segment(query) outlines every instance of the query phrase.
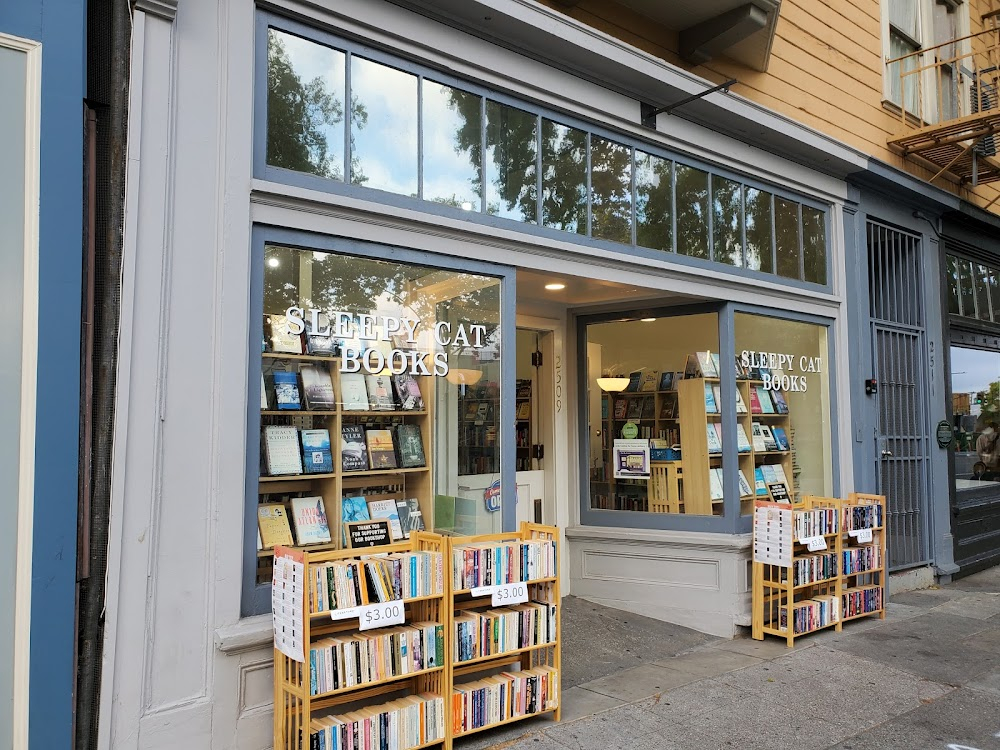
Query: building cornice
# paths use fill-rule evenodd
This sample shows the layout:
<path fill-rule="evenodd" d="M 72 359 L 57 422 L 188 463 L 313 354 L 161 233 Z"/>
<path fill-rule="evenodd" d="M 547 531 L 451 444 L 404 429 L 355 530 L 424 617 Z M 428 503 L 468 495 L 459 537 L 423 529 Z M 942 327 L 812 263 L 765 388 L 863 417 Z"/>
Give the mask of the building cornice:
<path fill-rule="evenodd" d="M 159 17 L 170 22 L 174 21 L 176 17 L 178 4 L 179 0 L 134 0 L 133 10 L 142 12 Z"/>

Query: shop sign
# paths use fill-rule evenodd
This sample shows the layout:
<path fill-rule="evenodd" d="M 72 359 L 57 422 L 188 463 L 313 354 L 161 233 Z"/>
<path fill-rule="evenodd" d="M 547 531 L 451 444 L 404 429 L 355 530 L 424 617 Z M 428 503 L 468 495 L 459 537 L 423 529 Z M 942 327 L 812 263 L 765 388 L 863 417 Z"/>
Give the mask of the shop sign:
<path fill-rule="evenodd" d="M 622 437 L 629 440 L 634 439 L 638 436 L 638 426 L 632 422 L 626 422 L 621 429 L 621 433 Z"/>
<path fill-rule="evenodd" d="M 351 522 L 344 523 L 346 537 L 349 548 L 360 548 L 387 545 L 392 543 L 390 524 L 387 519 L 371 521 Z"/>
<path fill-rule="evenodd" d="M 485 489 L 484 496 L 485 507 L 488 512 L 496 512 L 500 510 L 501 506 L 501 486 L 499 478 L 493 482 L 490 486 Z"/>
<path fill-rule="evenodd" d="M 740 355 L 740 364 L 746 370 L 756 369 L 760 371 L 764 387 L 769 390 L 797 392 L 806 392 L 808 387 L 808 374 L 824 372 L 822 357 L 799 356 L 791 353 L 743 350 Z"/>
<path fill-rule="evenodd" d="M 341 347 L 340 371 L 347 373 L 364 371 L 369 374 L 380 374 L 387 370 L 392 374 L 428 375 L 443 376 L 449 373 L 448 347 L 459 347 L 463 349 L 483 350 L 487 345 L 487 329 L 485 325 L 460 322 L 437 321 L 432 327 L 425 327 L 422 321 L 414 318 L 370 315 L 356 315 L 341 311 L 325 312 L 319 309 L 291 306 L 284 311 L 288 334 L 299 336 L 307 330 L 307 318 L 310 335 L 329 336 L 343 340 L 378 341 L 415 346 L 421 334 L 430 333 L 435 344 L 445 350 L 432 353 L 394 347 L 388 354 L 376 348 L 361 349 L 348 346 Z"/>
<path fill-rule="evenodd" d="M 936 440 L 940 448 L 947 448 L 952 442 L 954 438 L 954 427 L 947 421 L 943 420 L 938 423 L 936 430 Z"/>
<path fill-rule="evenodd" d="M 617 479 L 650 479 L 650 447 L 649 440 L 615 439 L 613 446 L 614 476 Z"/>

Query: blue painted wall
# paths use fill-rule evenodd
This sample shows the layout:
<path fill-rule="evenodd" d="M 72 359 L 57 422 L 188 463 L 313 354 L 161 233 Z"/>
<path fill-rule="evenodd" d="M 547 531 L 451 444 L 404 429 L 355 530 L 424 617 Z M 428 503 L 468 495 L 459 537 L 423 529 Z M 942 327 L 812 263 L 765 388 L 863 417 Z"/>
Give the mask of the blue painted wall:
<path fill-rule="evenodd" d="M 83 108 L 86 80 L 86 0 L 17 0 L 0 3 L 0 28 L 2 32 L 42 42 L 42 75 L 40 209 L 39 330 L 44 331 L 39 340 L 34 529 L 33 539 L 29 733 L 31 749 L 71 748 L 72 736 L 78 458 L 80 321 L 82 252 Z"/>

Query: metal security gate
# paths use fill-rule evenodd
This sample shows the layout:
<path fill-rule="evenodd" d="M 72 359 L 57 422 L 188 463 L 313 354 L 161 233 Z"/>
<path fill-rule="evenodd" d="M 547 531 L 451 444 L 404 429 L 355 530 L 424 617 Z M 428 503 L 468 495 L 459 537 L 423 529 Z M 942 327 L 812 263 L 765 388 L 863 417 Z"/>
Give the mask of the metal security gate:
<path fill-rule="evenodd" d="M 929 483 L 930 443 L 925 386 L 926 358 L 922 268 L 919 237 L 870 220 L 867 226 L 869 269 L 870 322 L 874 373 L 877 382 L 876 471 L 879 494 L 886 495 L 888 511 L 888 548 L 890 569 L 896 570 L 929 562 Z"/>

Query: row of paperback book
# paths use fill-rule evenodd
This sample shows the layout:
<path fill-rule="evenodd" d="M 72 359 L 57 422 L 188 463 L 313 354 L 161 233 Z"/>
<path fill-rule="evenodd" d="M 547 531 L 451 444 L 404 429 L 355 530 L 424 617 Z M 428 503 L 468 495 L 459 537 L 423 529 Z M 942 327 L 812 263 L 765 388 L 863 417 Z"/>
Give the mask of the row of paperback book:
<path fill-rule="evenodd" d="M 882 504 L 871 504 L 873 505 L 845 506 L 843 509 L 843 530 L 848 531 L 881 527 L 883 523 L 882 514 Z"/>
<path fill-rule="evenodd" d="M 844 617 L 852 617 L 879 611 L 883 608 L 883 586 L 865 586 L 845 589 L 843 593 L 843 607 Z"/>
<path fill-rule="evenodd" d="M 310 694 L 314 696 L 439 667 L 444 664 L 443 625 L 431 622 L 420 622 L 415 624 L 322 639 L 311 644 L 309 655 L 310 665 Z"/>
<path fill-rule="evenodd" d="M 796 540 L 811 537 L 838 533 L 837 514 L 836 508 L 818 508 L 809 510 L 796 510 L 793 515 L 793 532 Z"/>
<path fill-rule="evenodd" d="M 443 740 L 445 724 L 443 697 L 428 693 L 401 698 L 379 706 L 367 707 L 344 715 L 315 718 L 310 724 L 310 750 L 404 750 Z"/>
<path fill-rule="evenodd" d="M 758 452 L 772 452 L 776 451 L 787 452 L 791 447 L 785 430 L 781 427 L 765 425 L 759 422 L 752 422 L 751 429 L 752 439 L 748 436 L 742 423 L 736 423 L 738 452 L 747 453 L 752 450 Z M 710 454 L 717 454 L 723 452 L 723 436 L 722 423 L 718 421 L 706 422 L 707 448 Z"/>
<path fill-rule="evenodd" d="M 261 410 L 268 410 L 273 402 L 274 410 L 285 411 L 307 410 L 312 411 L 335 411 L 338 404 L 331 374 L 325 364 L 300 364 L 297 370 L 275 369 L 267 378 L 262 372 L 261 387 Z M 341 409 L 345 411 L 422 411 L 426 406 L 417 380 L 407 373 L 392 375 L 353 373 L 340 373 Z M 269 394 L 268 384 L 273 386 L 273 397 Z"/>
<path fill-rule="evenodd" d="M 506 608 L 491 609 L 484 612 L 468 611 L 454 618 L 453 662 L 462 662 L 505 653 L 520 649 L 555 642 L 557 633 L 557 605 L 543 602 L 531 602 Z"/>
<path fill-rule="evenodd" d="M 781 484 L 788 490 L 788 481 L 781 464 L 763 464 L 754 469 L 755 483 L 752 488 L 742 468 L 738 472 L 738 482 L 740 497 L 744 498 L 756 496 L 765 497 L 769 495 L 768 485 Z M 724 496 L 724 469 L 720 467 L 714 467 L 709 469 L 709 479 L 710 499 L 715 500 L 721 500 Z"/>
<path fill-rule="evenodd" d="M 392 541 L 408 539 L 412 531 L 425 531 L 425 526 L 423 516 L 417 498 L 377 499 L 367 499 L 363 496 L 342 497 L 341 506 L 341 514 L 342 522 L 346 523 L 385 519 L 389 522 Z"/>
<path fill-rule="evenodd" d="M 791 624 L 794 634 L 802 634 L 823 627 L 840 620 L 840 603 L 837 596 L 818 596 L 792 605 L 791 623 L 789 623 L 789 609 L 786 605 L 779 608 L 779 630 L 786 631 Z"/>
<path fill-rule="evenodd" d="M 793 574 L 793 585 L 798 586 L 838 577 L 837 553 L 821 554 L 794 558 L 792 566 Z"/>
<path fill-rule="evenodd" d="M 453 730 L 455 735 L 495 724 L 514 718 L 533 714 L 554 708 L 559 704 L 557 669 L 550 666 L 539 666 L 531 669 L 514 672 L 505 672 L 482 680 L 455 686 L 452 697 L 452 710 Z"/>
<path fill-rule="evenodd" d="M 390 554 L 385 556 L 365 558 L 359 561 L 341 561 L 314 565 L 311 569 L 312 574 L 310 611 L 315 614 L 342 608 L 356 607 L 362 604 L 362 576 L 370 603 L 407 599 L 443 594 L 443 567 L 441 554 L 425 551 L 416 551 Z"/>
<path fill-rule="evenodd" d="M 365 429 L 362 425 L 342 425 L 341 464 L 343 471 L 390 470 L 400 468 L 418 468 L 427 465 L 420 426 L 411 424 L 397 424 L 391 429 Z M 302 429 L 281 425 L 266 425 L 263 430 L 262 447 L 263 469 L 267 475 L 274 476 L 330 473 L 334 471 L 329 431 L 325 429 Z"/>
<path fill-rule="evenodd" d="M 849 575 L 874 571 L 882 568 L 882 550 L 880 544 L 860 547 L 843 550 L 843 575 Z"/>
<path fill-rule="evenodd" d="M 555 553 L 555 542 L 551 540 L 528 540 L 497 543 L 484 543 L 453 547 L 453 589 L 458 590 L 467 590 L 479 587 L 549 578 L 557 576 L 557 567 Z"/>

